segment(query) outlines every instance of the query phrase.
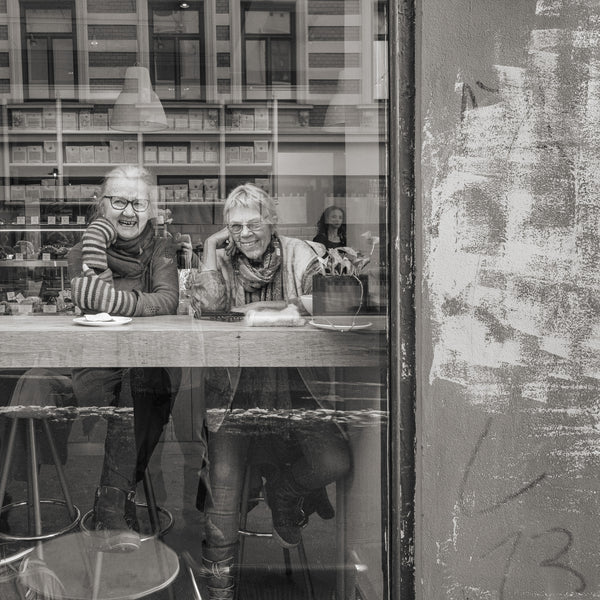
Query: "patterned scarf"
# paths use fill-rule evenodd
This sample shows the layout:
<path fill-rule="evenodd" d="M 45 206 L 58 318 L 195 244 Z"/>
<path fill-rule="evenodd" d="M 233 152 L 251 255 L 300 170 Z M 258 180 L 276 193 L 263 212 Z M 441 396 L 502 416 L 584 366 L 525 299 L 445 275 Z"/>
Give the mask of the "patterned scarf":
<path fill-rule="evenodd" d="M 233 261 L 234 270 L 238 279 L 242 285 L 244 291 L 252 294 L 274 283 L 280 270 L 282 259 L 280 241 L 274 234 L 265 253 L 260 261 L 255 262 L 251 262 L 246 256 L 241 253 L 236 254 Z"/>
<path fill-rule="evenodd" d="M 152 223 L 148 222 L 143 232 L 137 237 L 131 240 L 125 240 L 119 239 L 111 246 L 107 250 L 108 266 L 112 271 L 115 278 L 119 277 L 124 278 L 135 278 L 139 277 L 146 272 L 149 263 L 152 257 L 154 246 L 154 228 Z"/>

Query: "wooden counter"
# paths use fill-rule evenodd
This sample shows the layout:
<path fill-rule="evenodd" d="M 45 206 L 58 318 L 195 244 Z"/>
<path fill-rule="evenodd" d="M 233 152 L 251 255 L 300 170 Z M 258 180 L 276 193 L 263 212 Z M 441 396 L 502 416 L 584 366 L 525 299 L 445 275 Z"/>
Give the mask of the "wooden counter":
<path fill-rule="evenodd" d="M 318 329 L 308 324 L 303 327 L 247 327 L 241 322 L 232 323 L 193 319 L 187 316 L 167 316 L 135 318 L 130 324 L 110 327 L 88 327 L 75 324 L 72 317 L 41 315 L 0 317 L 0 368 L 51 367 L 97 367 L 170 366 L 191 367 L 214 366 L 271 366 L 276 367 L 303 366 L 384 366 L 387 360 L 385 317 L 361 317 L 360 322 L 373 322 L 372 328 L 350 332 L 343 332 Z"/>

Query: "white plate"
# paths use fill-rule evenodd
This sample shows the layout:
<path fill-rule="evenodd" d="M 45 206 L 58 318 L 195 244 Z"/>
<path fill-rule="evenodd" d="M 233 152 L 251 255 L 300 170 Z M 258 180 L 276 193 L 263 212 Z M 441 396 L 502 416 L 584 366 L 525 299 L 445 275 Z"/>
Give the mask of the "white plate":
<path fill-rule="evenodd" d="M 95 327 L 108 327 L 112 326 L 123 325 L 131 322 L 133 318 L 127 317 L 117 316 L 113 316 L 111 321 L 90 321 L 83 317 L 74 318 L 73 322 L 79 325 Z"/>
<path fill-rule="evenodd" d="M 350 331 L 354 331 L 368 328 L 372 326 L 372 322 L 350 325 L 352 324 L 335 325 L 337 324 L 329 323 L 317 322 L 312 320 L 308 323 L 315 327 L 323 329 L 344 332 Z"/>

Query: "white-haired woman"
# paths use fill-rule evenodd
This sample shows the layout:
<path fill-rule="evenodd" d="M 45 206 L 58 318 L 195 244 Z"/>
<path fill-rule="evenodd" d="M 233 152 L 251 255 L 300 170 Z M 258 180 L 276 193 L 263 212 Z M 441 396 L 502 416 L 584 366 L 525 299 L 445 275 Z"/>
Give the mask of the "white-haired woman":
<path fill-rule="evenodd" d="M 179 288 L 175 246 L 171 239 L 155 235 L 155 219 L 157 215 L 157 191 L 153 176 L 145 169 L 133 165 L 115 168 L 106 175 L 97 204 L 95 216 L 82 237 L 82 241 L 70 250 L 68 260 L 73 302 L 86 313 L 106 312 L 118 316 L 145 317 L 176 313 L 179 296 Z M 178 386 L 179 373 L 175 370 L 132 368 L 96 368 L 73 370 L 73 388 L 78 406 L 97 406 L 134 407 L 135 427 L 132 418 L 112 417 L 108 419 L 103 469 L 94 504 L 94 527 L 104 536 L 106 549 L 125 551 L 139 547 L 134 501 L 136 484 L 142 477 L 152 452 L 169 417 L 171 404 Z"/>
<path fill-rule="evenodd" d="M 201 493 L 197 503 L 206 515 L 206 537 L 203 553 L 204 564 L 211 574 L 208 581 L 209 598 L 230 600 L 234 594 L 233 564 L 239 529 L 239 506 L 248 457 L 258 450 L 262 451 L 268 500 L 272 512 L 274 537 L 285 547 L 294 547 L 300 542 L 301 528 L 306 522 L 306 509 L 308 504 L 322 516 L 334 516 L 323 487 L 344 476 L 350 468 L 349 447 L 340 429 L 331 423 L 299 427 L 286 432 L 240 431 L 229 419 L 229 409 L 247 409 L 258 408 L 278 410 L 318 406 L 319 395 L 313 383 L 319 380 L 305 370 L 278 368 L 244 368 L 240 369 L 211 369 L 205 377 L 205 399 L 208 410 L 208 457 L 209 469 L 204 498 Z M 273 199 L 254 184 L 246 184 L 233 189 L 223 206 L 225 227 L 208 238 L 204 246 L 204 266 L 195 278 L 192 290 L 192 307 L 201 311 L 218 311 L 259 301 L 280 301 L 291 302 L 312 291 L 312 276 L 322 271 L 319 258 L 326 251 L 322 245 L 276 234 L 277 215 Z M 225 408 L 217 419 L 211 419 L 210 408 Z M 280 350 L 272 347 L 274 355 Z"/>

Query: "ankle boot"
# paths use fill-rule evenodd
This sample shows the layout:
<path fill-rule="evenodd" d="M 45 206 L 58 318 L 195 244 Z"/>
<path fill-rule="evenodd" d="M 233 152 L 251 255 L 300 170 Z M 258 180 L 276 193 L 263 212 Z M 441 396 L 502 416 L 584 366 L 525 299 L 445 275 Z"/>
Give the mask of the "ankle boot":
<path fill-rule="evenodd" d="M 236 545 L 232 545 L 223 547 L 212 547 L 204 545 L 202 563 L 204 574 L 207 578 L 208 600 L 233 600 L 235 587 L 234 562 Z"/>
<path fill-rule="evenodd" d="M 273 537 L 282 547 L 289 548 L 297 547 L 301 540 L 301 527 L 307 523 L 303 508 L 304 496 L 310 491 L 304 489 L 295 482 L 290 472 L 284 472 L 277 476 L 267 479 L 266 485 L 267 501 L 272 513 L 273 529 Z"/>
<path fill-rule="evenodd" d="M 308 523 L 308 517 L 315 512 L 322 519 L 327 520 L 332 519 L 335 515 L 335 511 L 330 501 L 325 487 L 312 490 L 304 497 L 303 510 Z"/>
<path fill-rule="evenodd" d="M 138 550 L 140 546 L 140 535 L 133 529 L 136 523 L 135 516 L 135 491 L 127 491 L 111 486 L 99 486 L 96 491 L 93 515 L 94 519 L 94 528 L 98 535 L 102 551 L 126 552 Z"/>

